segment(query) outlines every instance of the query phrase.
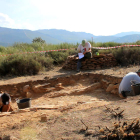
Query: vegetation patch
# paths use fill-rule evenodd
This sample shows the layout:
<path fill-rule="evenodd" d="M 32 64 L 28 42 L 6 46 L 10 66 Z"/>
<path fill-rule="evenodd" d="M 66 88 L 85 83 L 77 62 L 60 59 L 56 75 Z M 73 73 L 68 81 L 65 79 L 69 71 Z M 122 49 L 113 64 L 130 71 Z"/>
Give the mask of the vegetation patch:
<path fill-rule="evenodd" d="M 77 54 L 77 48 L 79 44 L 72 44 L 66 43 L 54 45 L 52 44 L 46 44 L 45 41 L 40 38 L 36 38 L 31 42 L 34 42 L 30 44 L 26 43 L 16 43 L 12 46 L 6 47 L 1 46 L 0 49 L 0 55 L 8 55 L 6 56 L 1 56 L 0 63 L 0 74 L 1 76 L 10 75 L 22 76 L 23 75 L 33 75 L 37 74 L 41 71 L 44 71 L 52 69 L 54 65 L 55 66 L 63 64 L 66 60 L 68 56 L 75 55 Z M 139 64 L 140 60 L 140 51 L 139 47 L 122 47 L 124 48 L 108 49 L 103 50 L 93 49 L 92 47 L 92 54 L 96 56 L 96 52 L 99 52 L 99 54 L 113 54 L 113 55 L 117 61 L 118 65 L 125 66 L 137 64 Z M 124 45 L 124 44 L 112 42 L 101 43 L 99 42 L 97 43 L 88 41 L 90 42 L 92 46 L 97 47 L 110 47 Z M 135 45 L 139 45 L 140 41 L 138 41 L 134 43 L 125 43 L 125 45 L 133 44 Z M 54 51 L 46 52 L 50 50 L 57 50 L 59 51 Z M 66 50 L 60 50 L 62 49 L 68 49 Z"/>

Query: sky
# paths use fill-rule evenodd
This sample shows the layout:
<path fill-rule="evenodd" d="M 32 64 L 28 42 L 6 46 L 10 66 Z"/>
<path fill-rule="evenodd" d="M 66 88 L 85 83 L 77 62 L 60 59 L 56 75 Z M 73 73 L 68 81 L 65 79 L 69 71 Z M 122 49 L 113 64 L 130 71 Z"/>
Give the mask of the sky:
<path fill-rule="evenodd" d="M 97 36 L 101 35 L 105 36 L 112 35 L 123 32 L 136 31 L 140 32 L 140 10 L 139 12 L 140 0 L 0 0 L 0 27 L 5 27 L 15 29 L 27 29 L 31 30 L 48 29 L 63 29 L 68 31 L 83 32 L 90 33 Z"/>

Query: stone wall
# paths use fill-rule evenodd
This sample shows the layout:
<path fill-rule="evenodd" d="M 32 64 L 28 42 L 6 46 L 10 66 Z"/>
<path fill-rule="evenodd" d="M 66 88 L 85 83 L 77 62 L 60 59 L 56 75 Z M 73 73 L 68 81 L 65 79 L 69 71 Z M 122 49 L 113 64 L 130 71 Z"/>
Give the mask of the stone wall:
<path fill-rule="evenodd" d="M 89 70 L 100 69 L 104 68 L 113 67 L 118 65 L 116 60 L 112 54 L 100 54 L 99 56 L 95 55 L 90 59 L 86 59 L 86 60 L 82 62 L 82 66 L 81 69 L 84 70 Z M 78 57 L 70 56 L 69 56 L 66 61 L 62 68 L 68 70 L 76 70 L 77 66 Z"/>

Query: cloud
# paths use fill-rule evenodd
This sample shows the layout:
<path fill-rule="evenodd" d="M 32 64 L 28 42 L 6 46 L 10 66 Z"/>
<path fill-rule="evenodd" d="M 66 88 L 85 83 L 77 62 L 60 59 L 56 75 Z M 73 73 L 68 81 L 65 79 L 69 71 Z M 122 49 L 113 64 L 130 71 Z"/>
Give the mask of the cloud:
<path fill-rule="evenodd" d="M 18 29 L 26 29 L 35 30 L 34 26 L 26 21 L 22 22 L 24 21 L 18 20 L 16 22 L 7 15 L 2 13 L 0 13 L 0 26 L 3 27 L 11 28 Z"/>
<path fill-rule="evenodd" d="M 3 26 L 7 26 L 15 23 L 13 19 L 11 19 L 8 15 L 1 13 L 0 14 L 0 25 Z"/>

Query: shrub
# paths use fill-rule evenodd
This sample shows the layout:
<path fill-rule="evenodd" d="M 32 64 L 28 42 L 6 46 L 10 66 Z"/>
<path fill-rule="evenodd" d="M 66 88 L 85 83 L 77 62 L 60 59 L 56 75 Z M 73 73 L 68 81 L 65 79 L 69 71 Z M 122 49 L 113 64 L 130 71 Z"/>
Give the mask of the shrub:
<path fill-rule="evenodd" d="M 137 47 L 133 47 L 135 48 L 119 48 L 116 50 L 112 51 L 114 56 L 119 64 L 123 66 L 126 66 L 132 64 L 139 64 L 140 60 L 140 54 L 139 56 L 140 52 L 140 49 Z"/>
<path fill-rule="evenodd" d="M 17 76 L 26 75 L 34 75 L 38 73 L 42 67 L 40 63 L 36 61 L 35 60 L 28 57 L 22 56 L 8 56 L 10 57 L 6 57 L 0 64 L 0 74 L 1 76 L 10 75 L 19 75 Z"/>
<path fill-rule="evenodd" d="M 10 75 L 8 74 L 15 75 L 32 75 L 36 74 L 41 70 L 50 70 L 54 65 L 55 64 L 63 64 L 69 55 L 74 55 L 78 53 L 77 51 L 78 43 L 76 45 L 72 44 L 64 43 L 55 45 L 37 42 L 35 42 L 30 44 L 26 43 L 15 43 L 13 46 L 9 47 L 0 47 L 0 55 L 10 54 L 14 54 L 14 55 L 3 57 L 1 57 L 0 62 L 0 75 Z M 140 60 L 140 51 L 139 47 L 122 47 L 124 48 L 108 49 L 103 50 L 93 49 L 92 47 L 92 52 L 93 56 L 96 52 L 99 52 L 99 54 L 113 53 L 117 61 L 120 65 L 125 66 L 131 64 L 139 64 Z M 99 42 L 97 43 L 93 42 L 95 48 L 96 47 L 110 47 L 124 45 L 122 44 L 113 42 L 109 42 L 103 43 Z M 46 52 L 49 50 L 58 50 L 61 49 L 69 49 L 65 51 Z M 38 51 L 45 51 L 41 53 L 37 53 L 25 54 L 28 52 L 35 52 Z M 138 42 L 132 44 L 139 44 L 140 41 L 136 41 Z M 132 43 L 125 43 L 127 45 Z"/>
<path fill-rule="evenodd" d="M 65 60 L 66 60 L 68 55 L 69 55 L 67 51 L 62 51 L 60 52 L 49 52 L 49 58 L 50 56 L 53 60 L 53 63 L 56 64 L 63 64 L 61 63 L 65 62 Z"/>

